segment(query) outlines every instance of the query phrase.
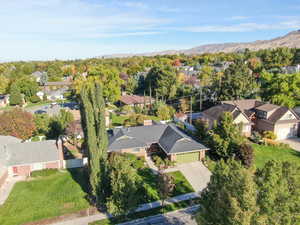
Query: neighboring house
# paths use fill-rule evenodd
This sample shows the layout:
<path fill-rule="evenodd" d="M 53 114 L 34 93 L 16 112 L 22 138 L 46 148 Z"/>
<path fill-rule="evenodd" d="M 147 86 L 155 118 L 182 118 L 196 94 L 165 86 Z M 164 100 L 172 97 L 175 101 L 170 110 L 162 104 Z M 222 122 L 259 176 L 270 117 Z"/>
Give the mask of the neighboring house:
<path fill-rule="evenodd" d="M 5 145 L 13 144 L 18 143 L 22 142 L 21 141 L 20 139 L 10 136 L 2 136 L 0 135 L 0 187 L 4 184 L 8 176 L 8 170 L 6 160 L 6 156 L 1 150 Z"/>
<path fill-rule="evenodd" d="M 62 88 L 66 88 L 72 85 L 72 81 L 68 80 L 66 81 L 51 82 L 47 82 L 44 86 L 44 89 L 48 91 L 55 89 Z"/>
<path fill-rule="evenodd" d="M 224 113 L 227 112 L 231 113 L 233 117 L 233 122 L 236 124 L 241 124 L 242 126 L 242 133 L 246 136 L 250 136 L 251 134 L 251 129 L 252 123 L 250 118 L 246 115 L 244 111 L 238 108 L 237 106 L 229 104 L 223 104 L 215 106 L 214 106 L 202 112 L 203 113 L 198 116 L 202 119 L 208 122 L 208 126 L 210 130 L 212 128 L 215 121 L 219 121 Z"/>
<path fill-rule="evenodd" d="M 127 105 L 132 106 L 136 106 L 143 107 L 145 103 L 145 105 L 150 105 L 152 101 L 153 104 L 155 101 L 154 99 L 149 97 L 150 96 L 146 96 L 130 95 L 122 95 L 119 101 L 121 106 Z"/>
<path fill-rule="evenodd" d="M 9 105 L 9 95 L 0 95 L 0 107 L 5 107 L 5 106 Z"/>
<path fill-rule="evenodd" d="M 282 67 L 281 70 L 282 68 L 283 73 L 289 74 L 300 73 L 300 64 L 299 64 L 295 66 L 290 66 Z"/>
<path fill-rule="evenodd" d="M 64 93 L 69 89 L 65 87 L 63 88 L 62 88 L 55 90 L 46 90 L 45 92 L 41 91 L 38 92 L 37 95 L 41 100 L 43 100 L 44 92 L 46 95 L 48 100 L 54 101 L 59 100 L 64 100 Z"/>
<path fill-rule="evenodd" d="M 274 132 L 279 140 L 285 139 L 297 136 L 299 127 L 300 118 L 295 112 L 295 111 L 286 107 L 263 102 L 253 99 L 249 99 L 247 100 L 226 101 L 222 102 L 225 105 L 230 105 L 236 107 L 246 115 L 254 124 L 253 129 L 259 131 L 259 132 L 270 131 Z"/>
<path fill-rule="evenodd" d="M 147 150 L 149 150 L 153 144 L 158 144 L 160 148 L 168 157 L 171 161 L 175 161 L 179 163 L 183 163 L 188 162 L 202 160 L 205 156 L 205 152 L 208 148 L 196 141 L 194 139 L 187 135 L 173 124 L 167 125 L 156 125 L 133 127 L 114 129 L 112 134 L 110 135 L 109 142 L 108 151 L 111 152 L 129 153 L 134 154 L 138 156 L 143 157 L 147 155 Z"/>
<path fill-rule="evenodd" d="M 26 142 L 22 143 L 19 139 L 13 137 L 7 136 L 0 136 L 0 163 L 4 171 L 4 177 L 17 175 L 24 176 L 29 176 L 32 171 L 47 169 L 58 169 L 63 167 L 63 161 L 64 159 L 62 145 L 60 141 L 50 140 L 38 142 Z"/>
<path fill-rule="evenodd" d="M 177 122 L 186 122 L 188 118 L 188 117 L 185 113 L 179 112 L 174 115 L 174 120 Z"/>
<path fill-rule="evenodd" d="M 42 77 L 44 73 L 47 73 L 45 72 L 37 71 L 31 74 L 35 79 L 37 83 L 38 81 L 38 84 L 41 80 L 41 76 Z"/>

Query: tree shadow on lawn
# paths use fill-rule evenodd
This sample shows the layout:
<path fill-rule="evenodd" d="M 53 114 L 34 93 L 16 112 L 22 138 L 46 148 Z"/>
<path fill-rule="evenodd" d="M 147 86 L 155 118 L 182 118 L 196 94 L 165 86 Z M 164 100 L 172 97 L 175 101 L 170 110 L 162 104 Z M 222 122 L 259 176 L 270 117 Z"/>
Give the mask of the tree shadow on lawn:
<path fill-rule="evenodd" d="M 293 151 L 291 151 L 291 154 L 300 158 L 300 152 L 293 149 Z"/>
<path fill-rule="evenodd" d="M 70 174 L 71 174 L 72 178 L 75 182 L 79 184 L 82 190 L 86 195 L 85 194 L 85 199 L 88 201 L 91 206 L 95 206 L 95 201 L 92 195 L 91 194 L 91 188 L 89 182 L 89 178 L 88 171 L 86 167 L 81 167 L 83 168 L 77 168 L 67 169 Z"/>

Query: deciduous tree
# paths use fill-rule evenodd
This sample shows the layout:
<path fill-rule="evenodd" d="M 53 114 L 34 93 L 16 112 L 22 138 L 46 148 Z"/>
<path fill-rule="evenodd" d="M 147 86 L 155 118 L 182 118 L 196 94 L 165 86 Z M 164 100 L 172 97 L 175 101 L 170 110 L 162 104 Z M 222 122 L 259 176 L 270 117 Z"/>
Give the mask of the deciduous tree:
<path fill-rule="evenodd" d="M 136 169 L 133 168 L 130 160 L 125 157 L 116 153 L 110 155 L 109 160 L 109 166 L 108 174 L 110 182 L 110 195 L 107 200 L 107 204 L 106 205 L 109 212 L 114 215 L 121 215 L 125 214 L 126 215 L 136 209 L 138 205 L 139 198 L 137 198 L 136 194 L 138 190 L 139 186 L 139 178 Z"/>
<path fill-rule="evenodd" d="M 23 140 L 25 140 L 29 139 L 33 135 L 36 130 L 36 126 L 35 125 L 33 115 L 28 112 L 26 112 L 19 108 L 15 108 L 12 110 L 3 112 L 0 116 L 0 134 L 3 135 L 13 136 L 19 138 Z"/>
<path fill-rule="evenodd" d="M 230 225 L 253 225 L 253 217 L 257 211 L 256 200 L 257 187 L 254 181 L 254 172 L 245 168 L 238 162 L 234 160 L 231 160 L 226 163 L 224 161 L 220 161 L 216 166 L 211 177 L 210 182 L 205 190 L 201 193 L 200 208 L 196 216 L 196 219 L 199 225 L 211 225 L 215 224 Z"/>

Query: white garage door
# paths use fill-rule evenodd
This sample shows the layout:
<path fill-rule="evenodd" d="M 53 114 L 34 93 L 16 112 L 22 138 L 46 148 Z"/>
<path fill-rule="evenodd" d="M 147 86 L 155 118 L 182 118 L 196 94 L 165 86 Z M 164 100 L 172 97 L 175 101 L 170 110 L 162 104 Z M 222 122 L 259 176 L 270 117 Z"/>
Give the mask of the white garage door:
<path fill-rule="evenodd" d="M 292 125 L 294 126 L 286 127 L 279 127 L 276 129 L 277 139 L 280 140 L 289 138 L 294 137 L 297 135 L 297 130 L 296 125 Z"/>

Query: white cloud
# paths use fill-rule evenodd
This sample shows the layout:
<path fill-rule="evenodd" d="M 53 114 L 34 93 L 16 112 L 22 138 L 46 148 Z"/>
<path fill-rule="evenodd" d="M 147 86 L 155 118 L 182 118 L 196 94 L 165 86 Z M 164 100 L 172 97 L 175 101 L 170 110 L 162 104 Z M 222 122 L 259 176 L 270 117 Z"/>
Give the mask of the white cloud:
<path fill-rule="evenodd" d="M 134 10 L 119 10 L 108 6 L 104 7 L 103 5 L 87 3 L 79 0 L 45 0 L 41 2 L 37 0 L 30 0 L 22 2 L 18 5 L 16 0 L 10 2 L 4 3 L 0 10 L 0 21 L 1 33 L 6 34 L 0 36 L 2 40 L 6 37 L 14 38 L 33 37 L 61 39 L 97 37 L 99 38 L 103 37 L 118 36 L 118 32 L 120 36 L 147 35 L 154 34 L 159 26 L 169 23 L 169 20 L 157 18 L 145 15 Z M 136 3 L 140 6 L 143 4 Z M 14 11 L 13 15 L 10 13 Z"/>

